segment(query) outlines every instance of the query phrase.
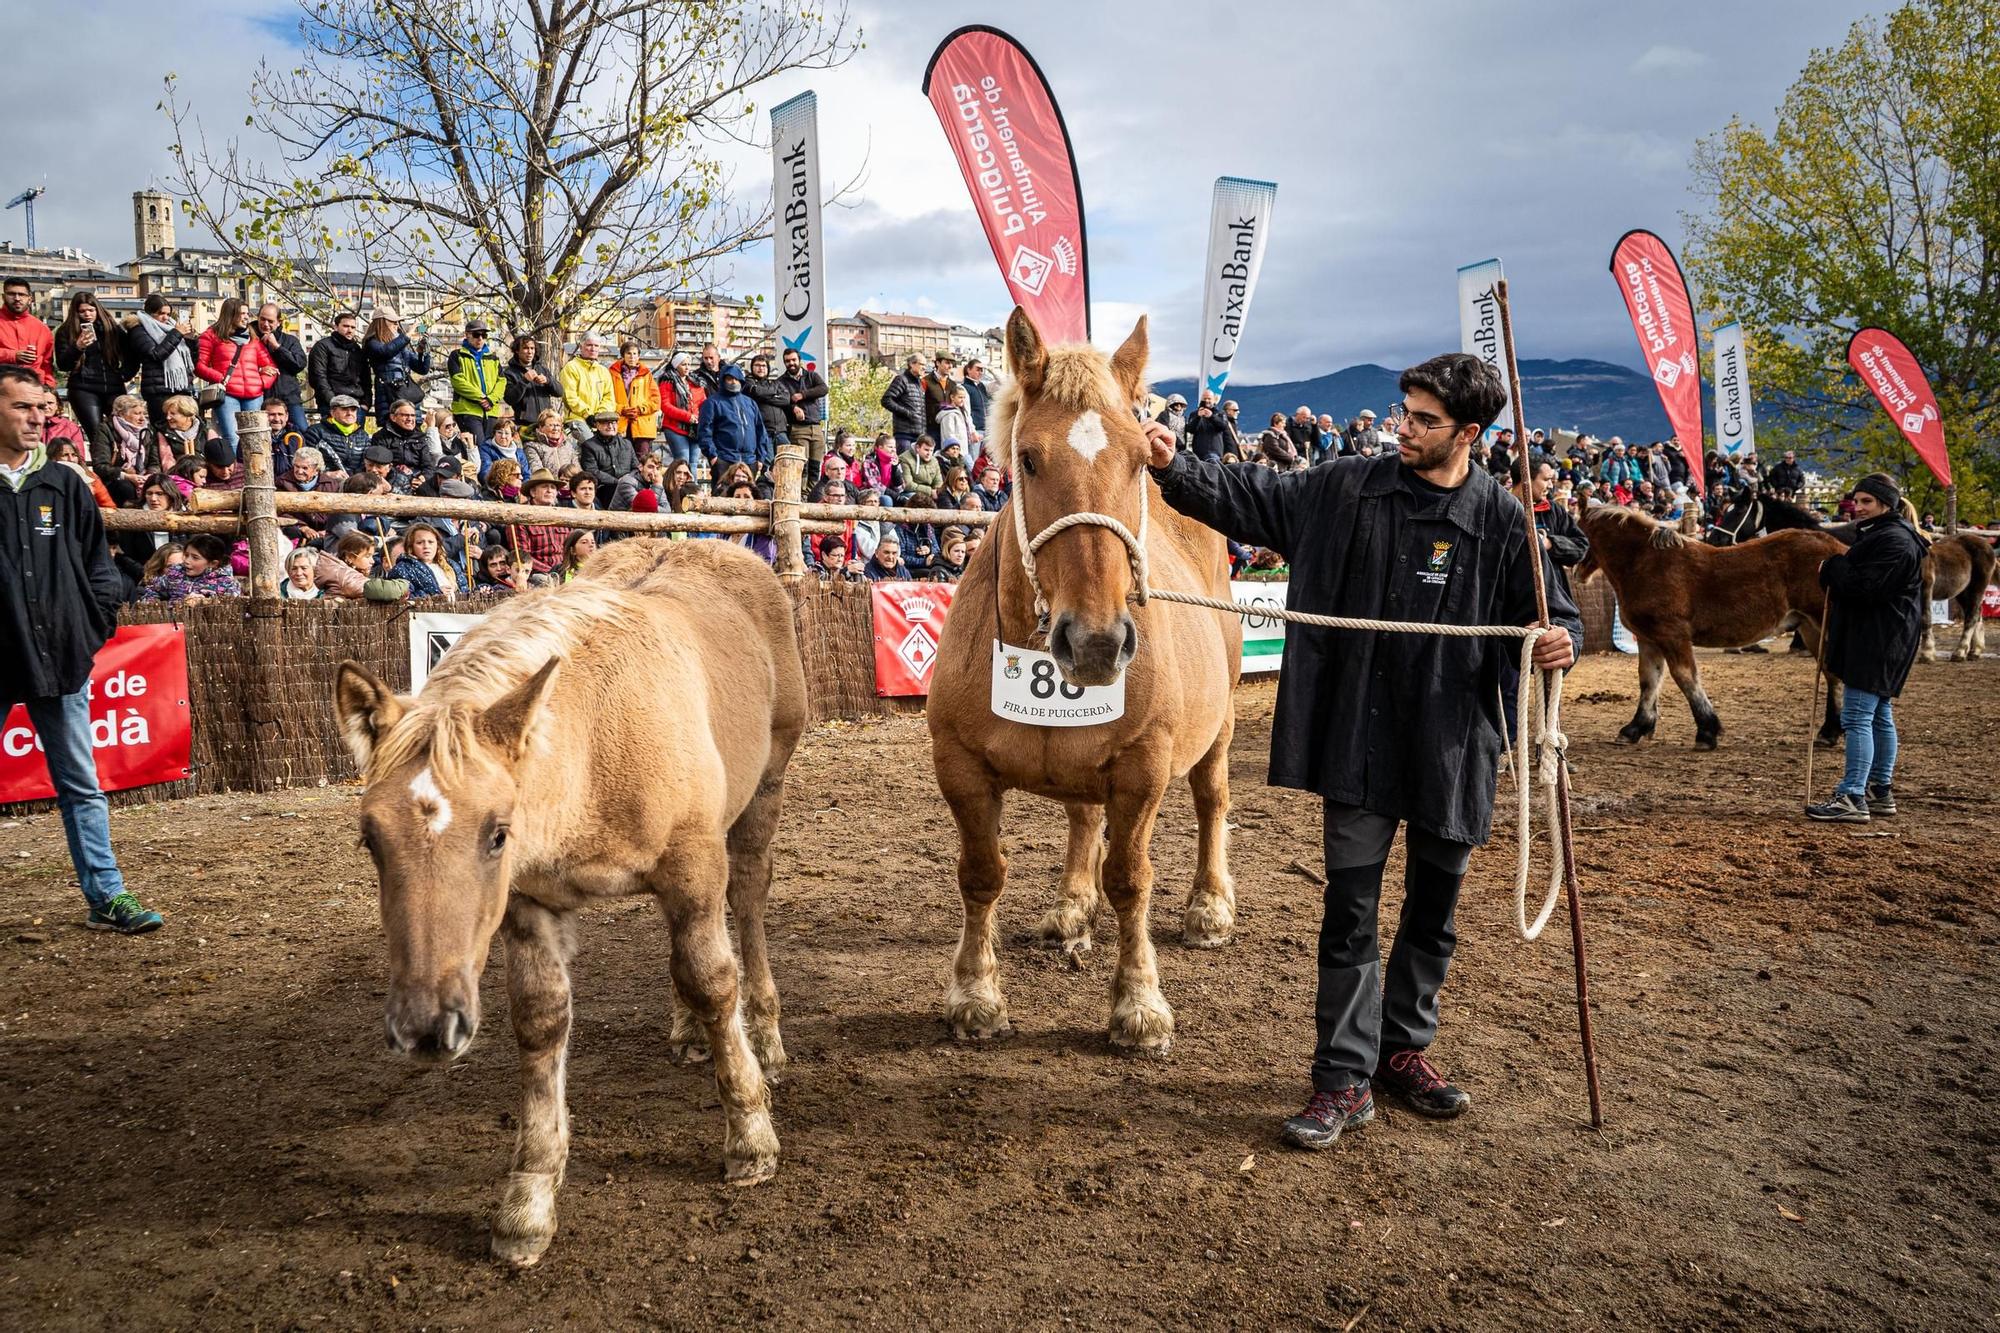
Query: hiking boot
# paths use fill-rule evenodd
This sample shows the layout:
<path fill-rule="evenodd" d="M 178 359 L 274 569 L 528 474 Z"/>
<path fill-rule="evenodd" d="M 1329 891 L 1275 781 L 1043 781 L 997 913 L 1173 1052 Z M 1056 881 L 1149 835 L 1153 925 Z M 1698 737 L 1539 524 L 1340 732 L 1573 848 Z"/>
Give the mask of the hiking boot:
<path fill-rule="evenodd" d="M 1285 1144 L 1305 1150 L 1317 1151 L 1332 1147 L 1346 1128 L 1363 1126 L 1375 1118 L 1375 1108 L 1369 1083 L 1364 1082 L 1332 1092 L 1314 1091 L 1302 1113 L 1285 1120 L 1281 1125 L 1280 1138 Z"/>
<path fill-rule="evenodd" d="M 1435 1119 L 1451 1119 L 1463 1114 L 1471 1104 L 1469 1094 L 1448 1082 L 1429 1061 L 1422 1050 L 1403 1049 L 1389 1053 L 1377 1069 L 1376 1081 L 1418 1114 Z"/>
<path fill-rule="evenodd" d="M 1870 784 L 1867 789 L 1866 806 L 1871 817 L 1895 817 L 1898 812 L 1891 786 Z"/>
<path fill-rule="evenodd" d="M 1836 792 L 1832 798 L 1824 802 L 1807 806 L 1805 814 L 1814 821 L 1864 824 L 1871 822 L 1870 806 L 1863 798 L 1848 794 Z"/>
<path fill-rule="evenodd" d="M 91 908 L 86 921 L 87 928 L 130 935 L 147 933 L 161 927 L 164 923 L 161 913 L 143 907 L 136 897 L 128 891 L 120 893 L 106 903 Z"/>

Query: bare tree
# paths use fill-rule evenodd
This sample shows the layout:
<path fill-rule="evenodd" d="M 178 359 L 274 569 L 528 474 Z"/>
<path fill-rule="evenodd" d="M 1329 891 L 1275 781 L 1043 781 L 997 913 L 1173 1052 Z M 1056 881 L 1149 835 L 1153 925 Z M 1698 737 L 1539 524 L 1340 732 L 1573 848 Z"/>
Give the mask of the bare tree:
<path fill-rule="evenodd" d="M 761 191 L 736 199 L 719 148 L 752 138 L 755 87 L 783 71 L 829 68 L 846 60 L 859 45 L 842 0 L 801 8 L 692 0 L 301 0 L 300 55 L 284 69 L 265 60 L 253 80 L 248 125 L 277 146 L 280 163 L 254 162 L 235 140 L 212 149 L 170 77 L 163 105 L 174 129 L 175 190 L 187 211 L 269 287 L 321 308 L 336 303 L 329 270 L 397 275 L 522 331 L 558 333 L 644 292 L 704 287 L 716 261 L 768 233 L 770 203 Z"/>

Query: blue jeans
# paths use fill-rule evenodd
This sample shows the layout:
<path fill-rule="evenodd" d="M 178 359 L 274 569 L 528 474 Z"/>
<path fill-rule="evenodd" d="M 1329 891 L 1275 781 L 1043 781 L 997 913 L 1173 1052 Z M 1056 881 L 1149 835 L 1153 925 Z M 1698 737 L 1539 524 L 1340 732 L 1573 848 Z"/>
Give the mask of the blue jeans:
<path fill-rule="evenodd" d="M 222 401 L 216 412 L 221 435 L 229 446 L 232 455 L 239 455 L 238 432 L 236 418 L 238 411 L 259 411 L 263 403 L 263 395 L 247 398 L 238 398 L 224 393 Z"/>
<path fill-rule="evenodd" d="M 1888 786 L 1892 782 L 1898 744 L 1893 714 L 1893 699 L 1848 687 L 1840 714 L 1845 734 L 1845 771 L 1835 793 L 1865 797 L 1867 785 Z"/>
<path fill-rule="evenodd" d="M 93 906 L 101 906 L 126 889 L 111 844 L 107 802 L 98 784 L 90 732 L 91 714 L 86 691 L 80 690 L 67 696 L 26 699 L 26 710 L 39 736 L 57 798 L 69 850 L 85 899 Z"/>
<path fill-rule="evenodd" d="M 664 446 L 672 460 L 687 462 L 692 469 L 695 451 L 692 439 L 671 430 L 663 430 L 656 441 L 655 447 Z"/>

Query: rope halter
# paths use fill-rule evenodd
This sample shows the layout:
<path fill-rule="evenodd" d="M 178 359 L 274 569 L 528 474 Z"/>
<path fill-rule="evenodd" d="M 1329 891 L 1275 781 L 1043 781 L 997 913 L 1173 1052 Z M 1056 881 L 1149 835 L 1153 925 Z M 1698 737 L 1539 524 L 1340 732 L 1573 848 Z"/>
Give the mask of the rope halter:
<path fill-rule="evenodd" d="M 1050 609 L 1040 583 L 1036 558 L 1041 548 L 1058 534 L 1075 527 L 1094 526 L 1108 530 L 1125 545 L 1130 563 L 1133 587 L 1127 602 L 1144 607 L 1149 599 L 1148 568 L 1145 546 L 1148 531 L 1149 509 L 1146 478 L 1142 475 L 1139 480 L 1140 498 L 1139 530 L 1136 536 L 1121 520 L 1106 514 L 1090 511 L 1077 512 L 1058 517 L 1030 540 L 1025 513 L 1024 469 L 1016 467 L 1013 494 L 1009 502 L 1023 569 L 1033 593 L 1037 635 L 1046 638 L 1050 625 Z"/>

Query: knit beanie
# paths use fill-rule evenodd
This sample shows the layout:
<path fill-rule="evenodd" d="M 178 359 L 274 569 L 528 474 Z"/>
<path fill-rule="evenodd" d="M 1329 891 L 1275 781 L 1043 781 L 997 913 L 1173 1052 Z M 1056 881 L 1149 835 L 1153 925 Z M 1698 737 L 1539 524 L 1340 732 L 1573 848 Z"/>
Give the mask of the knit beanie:
<path fill-rule="evenodd" d="M 1893 480 L 1883 474 L 1868 474 L 1855 484 L 1854 493 L 1871 495 L 1892 512 L 1899 510 L 1902 497 L 1900 490 Z"/>
<path fill-rule="evenodd" d="M 651 514 L 659 512 L 659 500 L 657 494 L 649 489 L 642 488 L 635 493 L 631 506 L 631 512 Z"/>

